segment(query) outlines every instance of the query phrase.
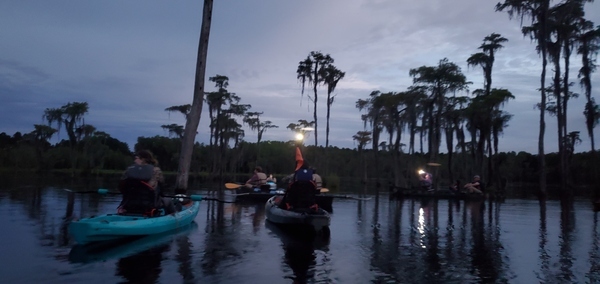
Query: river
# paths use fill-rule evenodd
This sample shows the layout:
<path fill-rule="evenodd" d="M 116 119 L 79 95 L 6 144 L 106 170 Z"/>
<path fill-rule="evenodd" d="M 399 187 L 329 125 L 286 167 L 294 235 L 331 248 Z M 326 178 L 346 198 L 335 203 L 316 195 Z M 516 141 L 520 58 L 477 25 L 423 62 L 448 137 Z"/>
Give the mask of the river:
<path fill-rule="evenodd" d="M 0 226 L 3 231 L 0 246 L 0 283 L 311 283 L 600 283 L 600 257 L 598 217 L 588 200 L 575 200 L 574 212 L 562 212 L 559 202 L 550 200 L 542 207 L 536 199 L 508 199 L 502 202 L 476 201 L 422 200 L 415 199 L 389 200 L 386 194 L 374 195 L 367 201 L 340 198 L 334 200 L 330 237 L 307 241 L 295 238 L 265 221 L 264 204 L 243 204 L 202 201 L 201 210 L 192 225 L 179 231 L 94 250 L 79 246 L 69 237 L 66 225 L 69 219 L 113 212 L 120 200 L 119 196 L 88 194 L 68 195 L 64 184 L 44 183 L 43 179 L 30 185 L 8 183 L 0 187 Z M 70 183 L 78 190 L 95 188 L 95 184 Z"/>

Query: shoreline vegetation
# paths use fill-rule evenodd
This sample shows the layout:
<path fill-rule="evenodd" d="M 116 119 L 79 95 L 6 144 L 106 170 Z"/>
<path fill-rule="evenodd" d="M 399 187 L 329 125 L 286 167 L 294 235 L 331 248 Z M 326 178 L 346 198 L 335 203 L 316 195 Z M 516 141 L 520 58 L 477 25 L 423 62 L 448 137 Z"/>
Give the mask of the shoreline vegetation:
<path fill-rule="evenodd" d="M 0 167 L 0 174 L 5 180 L 13 178 L 17 180 L 21 177 L 49 177 L 78 182 L 98 179 L 103 180 L 99 187 L 105 187 L 117 181 L 123 173 L 123 169 L 98 169 L 94 170 L 78 169 L 57 169 L 42 171 L 35 169 L 28 169 Z M 369 178 L 365 181 L 356 177 L 346 177 L 341 179 L 334 175 L 327 186 L 335 193 L 379 194 L 384 196 L 389 194 L 394 190 L 385 186 L 377 186 L 378 178 Z M 534 181 L 510 181 L 505 187 L 502 196 L 504 198 L 515 198 L 528 199 L 539 198 L 539 184 Z M 221 177 L 212 175 L 208 172 L 195 172 L 190 174 L 191 190 L 203 190 L 214 191 L 222 187 Z M 575 198 L 593 199 L 594 184 L 579 184 L 572 188 Z M 241 182 L 249 177 L 247 173 L 223 173 L 223 182 Z M 560 183 L 547 183 L 547 199 L 560 199 Z M 165 171 L 167 190 L 174 190 L 173 186 L 177 173 L 173 171 Z M 440 182 L 436 188 L 441 191 L 447 190 L 449 183 Z M 487 188 L 488 193 L 495 196 L 500 193 L 495 187 Z M 287 174 L 274 172 L 274 176 L 280 180 Z M 416 183 L 406 188 L 417 188 Z"/>

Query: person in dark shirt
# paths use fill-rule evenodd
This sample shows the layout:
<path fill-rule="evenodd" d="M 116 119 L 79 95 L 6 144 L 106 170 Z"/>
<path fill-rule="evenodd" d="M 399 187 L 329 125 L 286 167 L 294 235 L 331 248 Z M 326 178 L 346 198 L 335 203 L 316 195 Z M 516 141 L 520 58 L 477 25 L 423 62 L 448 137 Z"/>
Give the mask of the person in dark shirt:
<path fill-rule="evenodd" d="M 173 213 L 175 209 L 170 198 L 162 198 L 161 188 L 164 183 L 164 177 L 162 171 L 158 166 L 158 162 L 149 150 L 139 150 L 134 157 L 134 163 L 126 169 L 119 184 L 119 189 L 123 195 L 123 199 L 117 209 L 118 214 L 124 214 L 128 213 L 128 207 L 139 209 L 145 207 L 149 207 L 163 208 L 167 214 Z"/>

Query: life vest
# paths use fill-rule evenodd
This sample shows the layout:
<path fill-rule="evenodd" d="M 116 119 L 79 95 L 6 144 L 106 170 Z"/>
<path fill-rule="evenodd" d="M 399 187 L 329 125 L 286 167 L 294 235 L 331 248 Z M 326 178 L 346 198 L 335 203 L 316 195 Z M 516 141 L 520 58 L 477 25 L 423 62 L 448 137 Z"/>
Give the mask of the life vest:
<path fill-rule="evenodd" d="M 322 187 L 322 178 L 317 174 L 313 174 L 313 182 L 315 183 L 317 190 L 320 190 Z"/>
<path fill-rule="evenodd" d="M 124 175 L 124 179 L 121 180 L 119 184 L 119 190 L 123 195 L 123 199 L 119 207 L 125 209 L 127 213 L 142 214 L 151 216 L 155 215 L 156 210 L 159 206 L 159 200 L 158 189 L 153 188 L 149 183 L 154 174 L 154 165 L 139 165 L 135 164 L 127 168 Z"/>
<path fill-rule="evenodd" d="M 280 208 L 288 210 L 300 211 L 304 210 L 313 211 L 317 211 L 318 207 L 315 200 L 316 188 L 314 182 L 311 180 L 304 180 L 302 181 L 296 181 L 290 185 L 285 194 L 283 200 L 280 204 Z"/>
<path fill-rule="evenodd" d="M 257 177 L 259 178 L 258 185 L 263 185 L 267 183 L 267 177 L 265 173 L 261 172 L 257 172 Z"/>
<path fill-rule="evenodd" d="M 294 180 L 297 181 L 313 181 L 313 171 L 310 169 L 305 168 L 301 168 L 295 172 Z"/>

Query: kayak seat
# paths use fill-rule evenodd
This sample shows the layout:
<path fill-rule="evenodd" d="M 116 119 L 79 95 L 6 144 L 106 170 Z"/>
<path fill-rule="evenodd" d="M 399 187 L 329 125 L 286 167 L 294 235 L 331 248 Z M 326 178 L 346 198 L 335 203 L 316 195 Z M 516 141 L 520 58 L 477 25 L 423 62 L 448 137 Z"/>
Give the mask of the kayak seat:
<path fill-rule="evenodd" d="M 315 184 L 311 181 L 294 181 L 289 187 L 284 196 L 284 200 L 280 203 L 280 207 L 287 210 L 293 210 L 295 211 L 305 209 L 312 211 L 315 207 L 316 204 L 315 199 L 316 188 Z"/>
<path fill-rule="evenodd" d="M 158 196 L 155 191 L 150 188 L 148 184 L 140 180 L 132 179 L 129 178 L 122 181 L 119 187 L 123 195 L 123 199 L 120 205 L 121 208 L 125 210 L 125 215 L 131 215 L 156 216 L 160 215 L 159 210 Z"/>
<path fill-rule="evenodd" d="M 319 211 L 319 208 L 317 204 L 316 203 L 314 204 L 308 208 L 291 208 L 287 210 L 299 213 L 304 213 L 314 215 L 322 215 L 323 213 L 323 211 Z"/>
<path fill-rule="evenodd" d="M 271 190 L 271 186 L 268 184 L 262 184 L 264 185 L 260 185 L 260 191 L 263 192 L 269 192 Z"/>

